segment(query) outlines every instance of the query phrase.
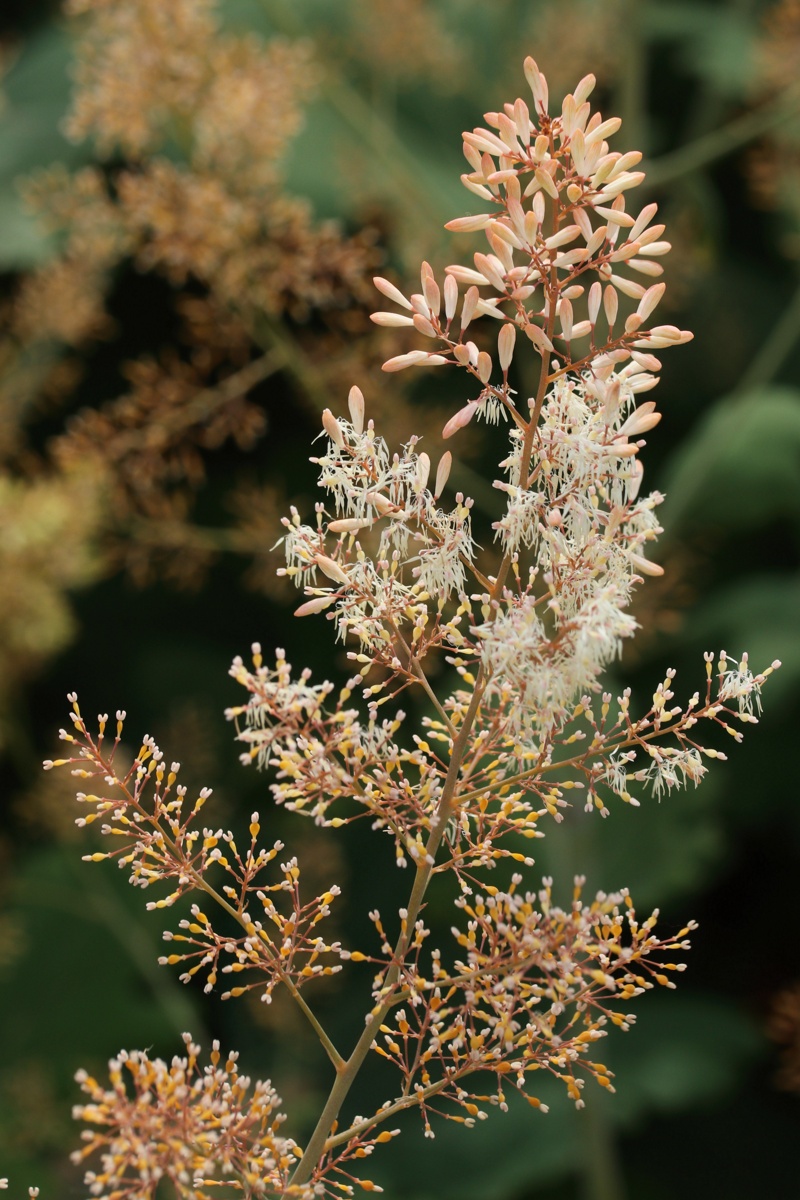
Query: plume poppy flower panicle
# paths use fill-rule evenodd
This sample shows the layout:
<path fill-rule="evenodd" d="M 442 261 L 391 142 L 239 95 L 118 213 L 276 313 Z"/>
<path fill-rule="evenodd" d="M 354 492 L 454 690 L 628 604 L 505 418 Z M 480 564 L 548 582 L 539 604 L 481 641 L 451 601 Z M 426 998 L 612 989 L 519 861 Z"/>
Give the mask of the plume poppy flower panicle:
<path fill-rule="evenodd" d="M 284 985 L 318 1037 L 334 1071 L 330 1093 L 305 1146 L 277 1134 L 273 1085 L 244 1086 L 232 1056 L 223 1070 L 217 1046 L 200 1076 L 193 1041 L 170 1068 L 138 1052 L 112 1061 L 110 1091 L 82 1075 L 87 1154 L 101 1157 L 87 1178 L 96 1195 L 143 1195 L 156 1174 L 199 1196 L 213 1182 L 268 1196 L 329 1196 L 381 1189 L 358 1173 L 359 1161 L 399 1133 L 390 1123 L 408 1107 L 419 1111 L 427 1137 L 442 1117 L 470 1127 L 517 1092 L 543 1113 L 538 1082 L 549 1074 L 583 1107 L 587 1078 L 612 1091 L 612 1074 L 596 1054 L 608 1032 L 632 1026 L 631 1002 L 655 987 L 674 988 L 693 925 L 659 936 L 657 911 L 642 920 L 627 889 L 588 895 L 579 875 L 566 902 L 557 900 L 552 879 L 532 882 L 534 842 L 554 831 L 571 802 L 607 818 L 617 799 L 632 805 L 702 781 L 712 760 L 726 758 L 699 728 L 741 739 L 743 726 L 757 722 L 762 687 L 778 662 L 754 673 L 746 654 L 706 653 L 699 690 L 677 704 L 674 671 L 669 669 L 638 713 L 627 687 L 616 696 L 602 688 L 602 674 L 637 628 L 629 607 L 634 587 L 662 569 L 651 559 L 661 495 L 643 492 L 642 439 L 661 418 L 648 394 L 658 383 L 659 353 L 692 337 L 653 315 L 664 293 L 659 259 L 670 249 L 653 203 L 629 213 L 629 196 L 642 180 L 638 152 L 609 149 L 621 122 L 592 111 L 590 75 L 552 112 L 546 82 L 533 59 L 524 61 L 530 99 L 516 98 L 463 138 L 472 211 L 448 223 L 453 232 L 486 238 L 469 265 L 451 264 L 441 280 L 423 263 L 419 291 L 409 294 L 382 277 L 375 286 L 399 311 L 376 312 L 374 320 L 425 340 L 386 362 L 387 372 L 430 365 L 463 372 L 472 391 L 442 431 L 455 444 L 466 423 L 485 420 L 498 449 L 497 488 L 505 508 L 494 526 L 496 562 L 477 564 L 471 498 L 447 491 L 453 451 L 423 450 L 414 434 L 394 450 L 375 428 L 362 390 L 352 387 L 345 412 L 324 411 L 317 466 L 322 497 L 307 523 L 295 508 L 283 521 L 284 573 L 303 594 L 297 617 L 329 621 L 353 668 L 344 687 L 293 670 L 281 648 L 266 662 L 259 644 L 230 668 L 245 697 L 226 714 L 235 724 L 243 762 L 268 770 L 275 802 L 331 831 L 365 817 L 408 876 L 408 901 L 396 912 L 369 911 L 375 937 L 359 949 L 321 935 L 338 887 L 304 899 L 297 860 L 261 839 L 261 817 L 252 814 L 247 842 L 204 822 L 208 788 L 192 801 L 150 737 L 124 772 L 115 766 L 124 712 L 112 748 L 84 722 L 74 695 L 68 757 L 45 766 L 69 765 L 96 790 L 80 794 L 83 826 L 98 821 L 112 848 L 87 858 L 115 858 L 137 886 L 168 889 L 147 907 L 166 910 L 189 891 L 201 902 L 165 936 L 173 952 L 161 960 L 231 999 L 255 987 L 266 1001 Z M 364 1029 L 352 1047 L 339 1050 L 311 1008 L 315 979 L 366 963 Z M 349 1090 L 371 1054 L 396 1067 L 396 1090 L 368 1116 L 346 1113 Z M 448 872 L 458 885 L 450 940 L 435 948 L 425 910 L 427 891 Z M 537 367 L 534 393 L 523 399 L 515 388 L 520 354 Z M 416 692 L 426 714 L 416 724 L 399 697 Z M 153 1155 L 133 1145 L 145 1127 Z"/>

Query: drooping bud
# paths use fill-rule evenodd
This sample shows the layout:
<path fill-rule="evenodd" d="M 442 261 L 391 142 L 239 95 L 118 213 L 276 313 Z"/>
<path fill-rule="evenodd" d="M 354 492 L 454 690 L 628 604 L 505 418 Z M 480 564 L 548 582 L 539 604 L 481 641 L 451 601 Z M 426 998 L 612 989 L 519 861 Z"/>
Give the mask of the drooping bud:
<path fill-rule="evenodd" d="M 463 408 L 456 413 L 446 424 L 442 432 L 442 436 L 445 440 L 450 437 L 456 432 L 467 425 L 471 420 L 478 406 L 476 401 L 471 401 Z"/>

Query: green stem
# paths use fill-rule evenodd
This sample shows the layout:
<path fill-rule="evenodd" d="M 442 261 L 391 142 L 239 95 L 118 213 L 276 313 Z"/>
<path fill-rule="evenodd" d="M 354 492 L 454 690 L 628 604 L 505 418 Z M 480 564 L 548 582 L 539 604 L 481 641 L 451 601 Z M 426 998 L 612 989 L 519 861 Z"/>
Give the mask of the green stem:
<path fill-rule="evenodd" d="M 613 1130 L 599 1104 L 591 1104 L 578 1115 L 583 1127 L 585 1152 L 583 1200 L 626 1200 L 626 1191 L 622 1171 L 615 1145 Z"/>

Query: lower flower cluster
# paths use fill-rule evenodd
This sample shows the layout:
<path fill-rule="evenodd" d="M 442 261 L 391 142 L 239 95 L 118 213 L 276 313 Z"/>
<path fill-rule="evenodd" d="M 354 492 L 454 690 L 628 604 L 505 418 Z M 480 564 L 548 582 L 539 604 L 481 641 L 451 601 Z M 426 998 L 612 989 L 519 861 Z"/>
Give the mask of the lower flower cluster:
<path fill-rule="evenodd" d="M 75 1163 L 95 1154 L 100 1158 L 99 1169 L 87 1171 L 85 1179 L 91 1195 L 103 1200 L 150 1200 L 162 1181 L 171 1183 L 176 1195 L 187 1200 L 209 1200 L 230 1195 L 274 1197 L 292 1196 L 306 1200 L 320 1193 L 312 1187 L 288 1189 L 288 1179 L 301 1154 L 295 1142 L 277 1133 L 284 1118 L 278 1111 L 280 1100 L 270 1082 L 254 1082 L 239 1073 L 236 1053 L 224 1058 L 214 1041 L 208 1066 L 199 1066 L 200 1047 L 185 1033 L 185 1054 L 167 1063 L 142 1051 L 123 1052 L 109 1063 L 110 1085 L 107 1089 L 82 1070 L 76 1078 L 89 1101 L 75 1107 L 74 1116 L 90 1127 L 83 1135 L 84 1146 L 72 1156 Z"/>

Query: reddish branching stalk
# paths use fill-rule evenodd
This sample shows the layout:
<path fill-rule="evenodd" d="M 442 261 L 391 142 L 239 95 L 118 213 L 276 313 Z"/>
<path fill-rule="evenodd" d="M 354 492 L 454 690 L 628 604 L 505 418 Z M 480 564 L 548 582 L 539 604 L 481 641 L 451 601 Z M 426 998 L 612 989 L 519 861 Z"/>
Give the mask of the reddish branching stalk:
<path fill-rule="evenodd" d="M 73 774 L 99 781 L 99 793 L 78 795 L 116 847 L 89 859 L 116 858 L 142 888 L 166 882 L 170 891 L 148 907 L 166 908 L 191 891 L 204 900 L 166 937 L 185 981 L 197 974 L 226 998 L 285 985 L 318 1036 L 336 1072 L 329 1096 L 305 1148 L 277 1136 L 272 1085 L 256 1084 L 255 1099 L 215 1048 L 198 1104 L 181 1113 L 187 1140 L 172 1136 L 176 1114 L 169 1080 L 196 1072 L 196 1046 L 170 1068 L 136 1054 L 112 1063 L 112 1090 L 81 1078 L 92 1101 L 78 1115 L 108 1131 L 89 1133 L 86 1152 L 100 1151 L 102 1170 L 90 1177 L 96 1194 L 141 1197 L 158 1172 L 188 1196 L 222 1180 L 247 1195 L 314 1196 L 380 1189 L 354 1173 L 360 1160 L 399 1131 L 383 1127 L 404 1109 L 417 1108 L 431 1137 L 436 1116 L 471 1125 L 515 1090 L 541 1110 L 534 1073 L 556 1076 L 579 1107 L 586 1077 L 612 1090 L 611 1074 L 594 1053 L 611 1026 L 629 1029 L 628 1002 L 656 986 L 673 987 L 692 922 L 668 939 L 655 934 L 657 912 L 640 921 L 627 890 L 585 898 L 580 877 L 566 909 L 523 874 L 535 861 L 522 847 L 561 819 L 573 791 L 605 818 L 615 797 L 637 806 L 636 791 L 660 794 L 700 781 L 719 751 L 698 737 L 699 721 L 741 740 L 741 726 L 756 722 L 762 684 L 778 663 L 755 675 L 746 660 L 706 654 L 704 686 L 684 704 L 673 703 L 674 670 L 666 672 L 643 715 L 632 714 L 629 688 L 615 698 L 599 681 L 637 625 L 627 610 L 635 584 L 661 570 L 644 553 L 658 534 L 658 493 L 642 496 L 641 436 L 660 420 L 653 403 L 636 399 L 657 384 L 657 351 L 689 340 L 683 330 L 649 323 L 665 287 L 654 279 L 668 245 L 650 204 L 636 218 L 626 210 L 626 193 L 642 181 L 638 153 L 610 152 L 607 141 L 621 123 L 590 113 L 591 75 L 550 115 L 545 81 L 531 58 L 524 63 L 534 107 L 518 99 L 463 139 L 470 170 L 462 179 L 489 210 L 449 222 L 455 233 L 483 231 L 490 245 L 467 266 L 451 265 L 441 288 L 425 263 L 419 293 L 408 297 L 384 278 L 376 286 L 402 311 L 374 314 L 377 324 L 410 327 L 436 347 L 399 354 L 384 365 L 391 372 L 418 365 L 461 367 L 478 391 L 444 426 L 446 438 L 474 419 L 508 423 L 497 486 L 507 507 L 493 528 L 500 548 L 492 575 L 475 565 L 469 498 L 443 503 L 452 457 L 444 452 L 436 470 L 413 436 L 394 454 L 366 417 L 364 395 L 352 387 L 347 417 L 323 413 L 324 452 L 314 458 L 325 495 L 310 525 L 295 510 L 284 522 L 285 575 L 305 590 L 298 617 L 326 614 L 357 672 L 342 688 L 293 673 L 281 649 L 268 666 L 256 644 L 251 667 L 237 657 L 230 672 L 248 696 L 226 715 L 235 721 L 244 761 L 272 771 L 274 801 L 333 830 L 363 817 L 392 840 L 399 868 L 413 868 L 409 900 L 390 921 L 373 910 L 376 944 L 356 951 L 319 935 L 338 887 L 304 901 L 295 858 L 280 864 L 281 843 L 262 849 L 260 817 L 253 813 L 245 851 L 231 833 L 201 825 L 206 790 L 191 804 L 152 740 L 146 737 L 131 767 L 118 777 L 114 764 L 124 713 L 111 752 L 88 730 L 73 696 L 71 745 Z M 334 1047 L 300 990 L 347 964 L 369 963 L 374 980 L 363 1032 L 346 1057 Z M 374 1114 L 340 1122 L 349 1091 L 371 1051 L 397 1068 L 398 1088 Z M 452 946 L 432 948 L 423 909 L 431 880 L 447 871 L 458 883 Z M 523 405 L 512 387 L 514 355 L 523 349 L 539 363 L 538 388 Z M 427 711 L 416 733 L 396 700 L 415 691 Z M 498 335 L 464 340 L 479 317 Z M 220 1134 L 219 1111 L 236 1131 L 235 1145 Z M 133 1096 L 122 1082 L 122 1063 L 133 1075 Z M 149 1159 L 143 1145 L 173 1147 Z M 158 1098 L 142 1113 L 142 1091 Z M 206 900 L 225 913 L 218 925 Z"/>

